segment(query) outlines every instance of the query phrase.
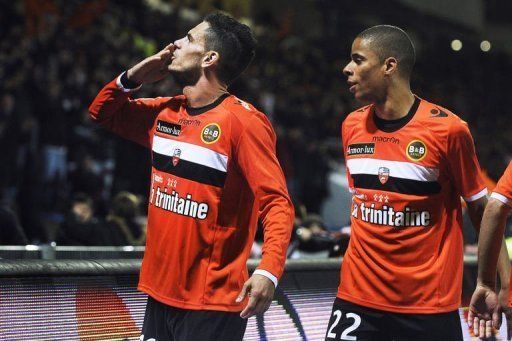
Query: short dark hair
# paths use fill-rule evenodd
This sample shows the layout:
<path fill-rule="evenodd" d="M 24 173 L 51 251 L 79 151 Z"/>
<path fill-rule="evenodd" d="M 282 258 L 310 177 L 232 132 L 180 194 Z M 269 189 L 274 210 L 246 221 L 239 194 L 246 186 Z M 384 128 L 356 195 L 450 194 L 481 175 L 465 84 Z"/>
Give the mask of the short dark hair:
<path fill-rule="evenodd" d="M 255 54 L 256 41 L 250 29 L 247 25 L 241 23 L 229 16 L 222 13 L 216 12 L 207 15 L 204 19 L 210 26 L 207 31 L 205 42 L 206 49 L 218 52 L 220 56 L 217 73 L 220 80 L 228 84 L 232 82 L 245 70 L 252 60 Z"/>
<path fill-rule="evenodd" d="M 414 45 L 407 33 L 398 27 L 389 25 L 378 25 L 369 28 L 360 33 L 356 38 L 368 41 L 372 50 L 377 54 L 382 61 L 390 57 L 396 58 L 399 64 L 398 69 L 402 76 L 406 78 L 410 78 L 415 62 L 416 57 Z"/>

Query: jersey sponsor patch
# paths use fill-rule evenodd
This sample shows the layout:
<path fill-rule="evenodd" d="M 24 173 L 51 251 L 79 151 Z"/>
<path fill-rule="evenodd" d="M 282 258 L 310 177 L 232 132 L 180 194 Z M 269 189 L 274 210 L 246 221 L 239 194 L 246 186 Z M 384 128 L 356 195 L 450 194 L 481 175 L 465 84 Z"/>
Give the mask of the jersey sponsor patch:
<path fill-rule="evenodd" d="M 427 148 L 424 142 L 420 140 L 412 140 L 407 146 L 406 150 L 406 154 L 409 159 L 413 161 L 420 161 L 424 159 L 427 154 Z"/>
<path fill-rule="evenodd" d="M 220 126 L 216 123 L 212 123 L 207 125 L 202 129 L 201 135 L 201 139 L 204 143 L 209 144 L 211 144 L 217 142 L 221 135 L 221 130 Z"/>
<path fill-rule="evenodd" d="M 347 156 L 366 155 L 371 155 L 375 153 L 375 143 L 355 143 L 357 144 L 352 144 L 348 145 L 347 150 Z"/>
<path fill-rule="evenodd" d="M 156 131 L 165 134 L 177 137 L 181 134 L 181 125 L 164 121 L 158 120 L 157 122 Z"/>

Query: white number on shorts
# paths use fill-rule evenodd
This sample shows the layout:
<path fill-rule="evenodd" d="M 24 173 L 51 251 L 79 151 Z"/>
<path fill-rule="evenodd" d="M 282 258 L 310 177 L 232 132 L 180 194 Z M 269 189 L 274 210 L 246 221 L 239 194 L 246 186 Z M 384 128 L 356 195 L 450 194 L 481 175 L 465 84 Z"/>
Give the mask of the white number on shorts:
<path fill-rule="evenodd" d="M 347 318 L 354 319 L 354 323 L 350 326 L 344 330 L 340 337 L 340 340 L 353 341 L 357 340 L 357 336 L 348 335 L 353 331 L 357 329 L 361 325 L 361 320 L 360 316 L 354 313 L 347 313 Z M 342 316 L 341 310 L 337 310 L 332 314 L 337 317 L 328 332 L 327 337 L 328 338 L 336 339 L 336 335 L 333 330 L 339 322 Z"/>
<path fill-rule="evenodd" d="M 331 331 L 336 327 L 339 322 L 339 321 L 341 318 L 342 314 L 340 310 L 337 310 L 332 314 L 336 316 L 336 319 L 329 330 L 328 335 L 327 333 L 327 338 L 331 338 L 335 339 L 336 338 L 336 334 Z"/>
<path fill-rule="evenodd" d="M 355 330 L 359 327 L 361 323 L 361 319 L 360 316 L 354 313 L 349 313 L 345 316 L 347 316 L 347 318 L 351 318 L 354 319 L 354 323 L 350 326 L 344 330 L 340 337 L 341 340 L 353 341 L 357 340 L 356 336 L 347 335 L 351 332 Z"/>

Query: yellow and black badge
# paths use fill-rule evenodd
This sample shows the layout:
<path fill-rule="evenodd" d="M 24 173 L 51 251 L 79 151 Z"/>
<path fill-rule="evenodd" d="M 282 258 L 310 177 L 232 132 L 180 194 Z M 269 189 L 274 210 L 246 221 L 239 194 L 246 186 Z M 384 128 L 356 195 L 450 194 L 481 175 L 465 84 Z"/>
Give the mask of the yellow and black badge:
<path fill-rule="evenodd" d="M 427 148 L 424 142 L 420 140 L 413 140 L 407 145 L 406 152 L 408 158 L 413 161 L 420 161 L 424 159 L 427 154 Z"/>
<path fill-rule="evenodd" d="M 219 125 L 216 123 L 212 123 L 207 125 L 202 129 L 201 135 L 201 139 L 204 143 L 209 144 L 211 144 L 217 142 L 220 137 L 221 133 L 221 129 Z"/>

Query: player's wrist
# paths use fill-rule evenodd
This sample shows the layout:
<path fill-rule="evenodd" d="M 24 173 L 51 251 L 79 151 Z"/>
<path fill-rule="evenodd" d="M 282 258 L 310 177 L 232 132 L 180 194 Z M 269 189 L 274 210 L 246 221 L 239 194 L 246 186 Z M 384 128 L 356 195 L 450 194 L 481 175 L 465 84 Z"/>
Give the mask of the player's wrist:
<path fill-rule="evenodd" d="M 133 74 L 133 71 L 134 70 L 130 69 L 128 70 L 122 74 L 121 78 L 121 82 L 125 88 L 133 89 L 137 88 L 141 86 L 143 82 L 137 79 Z"/>
<path fill-rule="evenodd" d="M 489 280 L 485 279 L 478 278 L 477 281 L 477 286 L 482 287 L 488 288 L 494 291 L 496 287 L 496 281 Z"/>

